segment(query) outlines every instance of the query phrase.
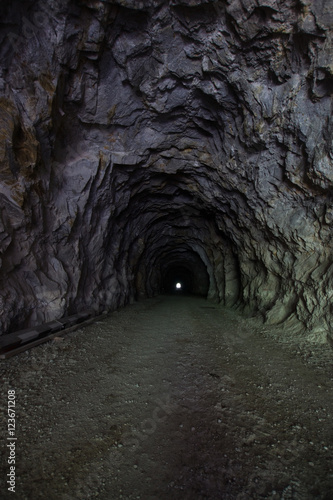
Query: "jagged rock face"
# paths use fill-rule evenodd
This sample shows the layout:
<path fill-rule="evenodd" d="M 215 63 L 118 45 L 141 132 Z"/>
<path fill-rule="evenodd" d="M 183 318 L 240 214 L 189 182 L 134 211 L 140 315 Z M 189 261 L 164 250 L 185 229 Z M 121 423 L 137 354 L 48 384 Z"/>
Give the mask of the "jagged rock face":
<path fill-rule="evenodd" d="M 331 2 L 303 0 L 166 0 L 45 0 L 23 2 L 3 0 L 0 7 L 1 31 L 0 109 L 1 277 L 1 321 L 3 332 L 46 321 L 93 306 L 98 311 L 119 307 L 138 297 L 153 295 L 169 288 L 179 272 L 193 293 L 205 294 L 228 305 L 242 305 L 272 323 L 298 324 L 320 334 L 329 327 L 332 289 L 332 238 L 333 124 L 332 120 L 333 62 L 333 11 Z"/>

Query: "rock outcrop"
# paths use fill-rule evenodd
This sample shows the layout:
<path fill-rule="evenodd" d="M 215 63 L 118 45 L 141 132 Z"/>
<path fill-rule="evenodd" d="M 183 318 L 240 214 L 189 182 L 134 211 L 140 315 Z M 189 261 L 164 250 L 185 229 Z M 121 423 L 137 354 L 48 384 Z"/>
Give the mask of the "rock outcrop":
<path fill-rule="evenodd" d="M 297 0 L 47 0 L 1 1 L 0 135 L 1 319 L 2 333 L 58 318 L 93 307 L 98 312 L 121 306 L 141 296 L 152 296 L 169 286 L 169 277 L 178 269 L 187 274 L 193 293 L 205 294 L 227 305 L 241 306 L 272 324 L 296 325 L 313 332 L 319 340 L 326 336 L 332 314 L 333 132 L 332 109 L 333 75 L 333 10 L 331 1 Z"/>

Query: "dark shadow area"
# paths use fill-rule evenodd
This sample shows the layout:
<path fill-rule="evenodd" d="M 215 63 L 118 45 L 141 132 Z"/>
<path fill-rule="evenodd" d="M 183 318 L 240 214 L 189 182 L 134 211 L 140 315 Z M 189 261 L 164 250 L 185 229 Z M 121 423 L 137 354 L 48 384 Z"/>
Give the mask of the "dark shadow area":
<path fill-rule="evenodd" d="M 179 266 L 180 267 L 173 267 L 167 270 L 163 280 L 163 287 L 166 293 L 171 294 L 195 293 L 193 287 L 193 276 L 191 272 L 187 269 Z"/>
<path fill-rule="evenodd" d="M 192 294 L 207 297 L 209 286 L 209 279 L 207 271 L 204 269 L 204 265 L 200 270 L 193 270 L 188 268 L 183 265 L 174 265 L 166 269 L 162 277 L 162 289 L 165 293 L 178 295 L 183 294 Z"/>

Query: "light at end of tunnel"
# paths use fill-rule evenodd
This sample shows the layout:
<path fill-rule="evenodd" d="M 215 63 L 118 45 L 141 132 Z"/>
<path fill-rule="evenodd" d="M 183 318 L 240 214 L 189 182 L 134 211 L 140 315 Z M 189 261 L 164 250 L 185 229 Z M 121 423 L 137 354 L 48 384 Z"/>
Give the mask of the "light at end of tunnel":
<path fill-rule="evenodd" d="M 177 282 L 179 283 L 176 283 L 176 289 L 181 289 L 182 287 L 181 283 Z"/>

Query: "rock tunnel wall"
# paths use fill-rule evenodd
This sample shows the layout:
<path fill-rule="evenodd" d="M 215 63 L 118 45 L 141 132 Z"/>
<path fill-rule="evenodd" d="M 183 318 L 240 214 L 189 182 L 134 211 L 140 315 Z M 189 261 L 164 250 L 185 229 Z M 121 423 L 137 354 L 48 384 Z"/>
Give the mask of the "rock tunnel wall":
<path fill-rule="evenodd" d="M 42 0 L 36 1 L 2 0 L 0 7 L 0 207 L 1 276 L 0 299 L 2 333 L 81 311 L 88 306 L 98 311 L 117 308 L 139 297 L 161 292 L 166 271 L 181 265 L 197 276 L 194 293 L 205 293 L 224 304 L 241 306 L 272 324 L 288 323 L 317 332 L 318 337 L 330 329 L 332 288 L 333 150 L 332 94 L 333 88 L 333 10 L 331 1 L 289 0 L 167 0 Z"/>

